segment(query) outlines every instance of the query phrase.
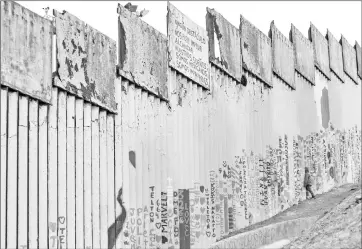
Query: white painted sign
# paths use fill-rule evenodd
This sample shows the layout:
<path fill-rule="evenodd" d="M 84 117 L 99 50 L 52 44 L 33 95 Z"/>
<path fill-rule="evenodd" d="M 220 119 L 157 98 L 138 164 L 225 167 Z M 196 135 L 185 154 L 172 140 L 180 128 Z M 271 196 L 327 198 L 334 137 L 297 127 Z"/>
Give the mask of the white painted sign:
<path fill-rule="evenodd" d="M 173 6 L 172 4 L 168 3 L 168 58 L 170 66 L 184 75 L 209 90 L 210 82 L 209 75 L 210 70 L 208 56 L 208 41 L 207 32 L 188 18 Z"/>

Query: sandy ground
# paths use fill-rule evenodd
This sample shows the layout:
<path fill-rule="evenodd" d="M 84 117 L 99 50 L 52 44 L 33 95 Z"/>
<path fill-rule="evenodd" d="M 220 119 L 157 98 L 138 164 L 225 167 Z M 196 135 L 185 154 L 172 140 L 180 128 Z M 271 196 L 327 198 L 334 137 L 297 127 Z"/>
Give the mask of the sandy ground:
<path fill-rule="evenodd" d="M 358 186 L 359 189 L 346 198 L 343 202 L 338 205 L 316 222 L 316 224 L 309 230 L 303 232 L 301 236 L 282 248 L 285 249 L 292 249 L 296 248 L 305 249 L 318 249 L 329 248 L 327 249 L 336 248 L 340 249 L 343 248 L 362 248 L 361 235 L 361 186 Z"/>
<path fill-rule="evenodd" d="M 345 185 L 335 188 L 328 192 L 318 195 L 316 195 L 316 199 L 312 199 L 306 200 L 297 205 L 295 205 L 271 218 L 267 220 L 263 221 L 233 232 L 222 238 L 223 239 L 242 233 L 256 229 L 265 226 L 279 222 L 300 218 L 307 217 L 315 216 L 320 215 L 318 216 L 322 217 L 326 214 L 332 209 L 340 203 L 347 197 L 361 189 L 361 185 L 353 184 L 345 184 Z"/>

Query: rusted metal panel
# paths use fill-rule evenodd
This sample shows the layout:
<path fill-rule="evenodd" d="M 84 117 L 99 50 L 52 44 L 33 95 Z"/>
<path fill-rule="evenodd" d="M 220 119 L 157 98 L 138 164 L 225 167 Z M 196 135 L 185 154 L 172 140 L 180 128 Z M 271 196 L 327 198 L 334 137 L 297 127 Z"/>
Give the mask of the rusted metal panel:
<path fill-rule="evenodd" d="M 272 87 L 272 50 L 271 39 L 264 34 L 246 19 L 242 16 L 240 16 L 240 27 L 239 29 L 241 33 L 241 46 L 242 54 L 243 68 L 247 70 L 253 74 L 258 78 L 268 85 Z"/>
<path fill-rule="evenodd" d="M 315 85 L 315 79 L 314 56 L 314 52 L 312 43 L 292 24 L 291 27 L 292 40 L 294 49 L 295 63 L 295 67 L 298 72 L 305 77 L 308 81 L 314 85 Z"/>
<path fill-rule="evenodd" d="M 330 68 L 337 76 L 343 83 L 344 81 L 343 60 L 342 51 L 342 47 L 334 37 L 328 29 L 327 31 L 327 35 L 329 50 L 329 56 Z"/>
<path fill-rule="evenodd" d="M 355 48 L 357 60 L 357 72 L 358 76 L 362 79 L 362 66 L 361 62 L 362 64 L 361 58 L 362 56 L 361 47 L 357 42 L 357 40 L 354 47 Z"/>
<path fill-rule="evenodd" d="M 315 26 L 311 23 L 310 25 L 309 34 L 309 39 L 312 41 L 314 50 L 314 62 L 317 68 L 330 80 L 330 69 L 329 65 L 328 46 L 328 42 L 326 38 L 319 32 Z"/>
<path fill-rule="evenodd" d="M 272 41 L 272 59 L 273 71 L 284 81 L 291 87 L 296 90 L 294 75 L 295 68 L 294 63 L 294 57 L 293 46 L 291 42 L 278 30 L 273 21 L 270 26 L 270 30 Z"/>
<path fill-rule="evenodd" d="M 168 37 L 168 60 L 170 66 L 184 75 L 205 88 L 209 89 L 210 85 L 210 69 L 208 57 L 208 39 L 207 32 L 187 17 L 171 4 L 168 1 L 168 8 L 167 23 L 168 31 L 167 29 Z"/>
<path fill-rule="evenodd" d="M 56 30 L 57 52 L 57 69 L 58 77 L 55 78 L 54 84 L 63 89 L 112 112 L 116 112 L 115 91 L 114 83 L 116 75 L 116 42 L 85 23 L 76 17 L 66 11 L 60 12 L 54 10 Z"/>
<path fill-rule="evenodd" d="M 241 58 L 240 35 L 239 30 L 224 18 L 221 14 L 217 12 L 213 9 L 207 8 L 206 23 L 206 27 L 208 36 L 209 52 L 209 60 L 224 71 L 238 82 L 240 83 L 241 79 L 242 69 Z M 215 57 L 215 44 L 214 35 L 215 31 L 219 44 L 220 59 Z"/>
<path fill-rule="evenodd" d="M 343 67 L 346 74 L 357 84 L 358 84 L 357 79 L 357 63 L 355 51 L 353 48 L 344 37 L 342 34 L 341 39 L 342 50 L 343 60 Z"/>
<path fill-rule="evenodd" d="M 16 3 L 12 1 L 1 1 L 1 84 L 5 85 L 22 93 L 47 103 L 50 103 L 51 99 L 52 75 L 52 37 L 53 31 L 52 22 L 36 14 Z"/>
<path fill-rule="evenodd" d="M 134 14 L 123 7 L 124 6 L 118 5 L 119 23 L 119 42 L 118 46 L 119 52 L 119 59 L 118 61 L 119 73 L 125 78 L 163 99 L 168 99 L 167 74 L 167 37 L 143 21 Z"/>

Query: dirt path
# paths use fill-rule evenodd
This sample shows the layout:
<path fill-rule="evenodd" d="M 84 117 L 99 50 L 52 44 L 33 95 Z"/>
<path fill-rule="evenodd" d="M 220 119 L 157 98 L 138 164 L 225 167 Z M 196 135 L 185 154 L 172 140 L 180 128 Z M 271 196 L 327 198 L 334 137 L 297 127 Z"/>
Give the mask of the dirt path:
<path fill-rule="evenodd" d="M 355 201 L 361 198 L 361 189 L 349 196 L 340 204 L 334 208 L 326 215 L 315 223 L 311 229 L 302 233 L 303 234 L 282 249 L 306 249 L 339 248 L 352 248 L 356 249 L 362 247 L 361 242 L 361 201 Z"/>
<path fill-rule="evenodd" d="M 267 220 L 254 224 L 250 226 L 231 233 L 226 236 L 220 240 L 242 233 L 275 223 L 299 218 L 315 216 L 318 215 L 322 217 L 332 209 L 340 203 L 347 197 L 361 189 L 361 185 L 353 184 L 345 184 L 345 185 L 335 188 L 328 192 L 320 195 L 316 195 L 316 199 L 305 200 L 298 205 L 295 205 L 271 218 Z"/>

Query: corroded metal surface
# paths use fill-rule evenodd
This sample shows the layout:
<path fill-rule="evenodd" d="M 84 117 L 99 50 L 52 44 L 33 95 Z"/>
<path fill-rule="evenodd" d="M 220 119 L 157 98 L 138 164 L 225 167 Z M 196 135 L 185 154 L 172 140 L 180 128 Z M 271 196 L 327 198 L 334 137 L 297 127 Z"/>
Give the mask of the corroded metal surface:
<path fill-rule="evenodd" d="M 55 85 L 68 91 L 84 99 L 100 106 L 115 113 L 116 109 L 115 94 L 114 96 L 115 88 L 114 83 L 116 75 L 116 42 L 85 23 L 76 17 L 65 11 L 62 13 L 54 10 L 56 30 L 57 52 L 58 77 L 53 81 Z"/>
<path fill-rule="evenodd" d="M 357 58 L 357 71 L 358 75 L 362 80 L 362 67 L 361 62 L 362 64 L 361 58 L 362 56 L 361 47 L 356 41 L 355 45 L 355 49 Z"/>
<path fill-rule="evenodd" d="M 342 47 L 340 43 L 334 37 L 329 30 L 327 30 L 327 34 L 329 50 L 329 55 L 330 67 L 332 71 L 333 71 L 342 82 L 344 82 L 343 60 L 342 51 Z"/>
<path fill-rule="evenodd" d="M 314 62 L 317 68 L 329 79 L 330 79 L 330 69 L 329 65 L 328 46 L 328 42 L 326 38 L 319 32 L 315 26 L 311 23 L 310 25 L 309 34 L 309 38 L 312 42 L 314 50 Z"/>
<path fill-rule="evenodd" d="M 51 99 L 52 73 L 52 38 L 53 30 L 51 21 L 47 20 L 12 1 L 1 1 L 1 84 L 5 85 L 22 93 L 47 103 L 50 103 Z"/>
<path fill-rule="evenodd" d="M 241 80 L 242 68 L 241 59 L 240 36 L 239 30 L 235 27 L 229 22 L 219 13 L 213 9 L 207 8 L 206 23 L 206 27 L 209 40 L 209 60 L 228 74 L 232 77 L 238 82 L 242 81 Z M 217 58 L 215 58 L 215 45 L 214 34 L 215 32 L 219 43 L 220 60 Z"/>
<path fill-rule="evenodd" d="M 305 77 L 308 81 L 314 85 L 315 85 L 315 79 L 314 56 L 314 52 L 312 43 L 292 24 L 291 27 L 292 40 L 294 48 L 295 63 L 295 67 L 298 72 Z"/>
<path fill-rule="evenodd" d="M 134 14 L 127 10 L 123 6 L 119 5 L 118 11 L 119 17 L 119 42 L 118 46 L 119 52 L 119 59 L 118 61 L 119 73 L 124 77 L 161 98 L 166 99 L 168 98 L 167 76 L 167 37 L 143 21 Z"/>
<path fill-rule="evenodd" d="M 270 86 L 272 86 L 272 50 L 271 41 L 269 37 L 264 34 L 246 19 L 242 16 L 240 16 L 240 27 L 239 29 L 241 33 L 241 46 L 242 54 L 243 68 L 247 70 L 253 74 L 265 83 Z"/>
<path fill-rule="evenodd" d="M 357 65 L 356 54 L 355 50 L 342 35 L 341 40 L 342 47 L 343 63 L 344 70 L 347 75 L 357 84 L 358 84 L 357 79 Z"/>
<path fill-rule="evenodd" d="M 273 60 L 272 58 L 273 71 L 291 87 L 296 90 L 294 75 L 295 68 L 294 63 L 294 57 L 293 46 L 291 42 L 277 29 L 272 21 L 270 28 L 272 39 L 272 54 Z"/>
<path fill-rule="evenodd" d="M 168 41 L 168 61 L 170 66 L 195 82 L 207 89 L 210 87 L 210 68 L 208 56 L 208 38 L 206 30 L 205 30 L 188 18 L 181 12 L 171 4 L 168 1 L 167 27 Z"/>

